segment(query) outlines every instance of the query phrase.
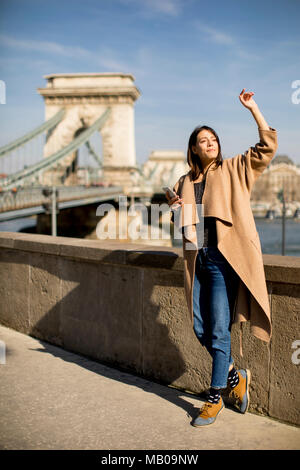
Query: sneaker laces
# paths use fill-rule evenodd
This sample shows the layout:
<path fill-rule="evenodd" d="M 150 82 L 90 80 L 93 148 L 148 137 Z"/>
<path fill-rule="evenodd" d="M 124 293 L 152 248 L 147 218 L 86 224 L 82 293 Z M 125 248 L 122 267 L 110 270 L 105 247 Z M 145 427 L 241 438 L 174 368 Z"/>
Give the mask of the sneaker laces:
<path fill-rule="evenodd" d="M 239 394 L 234 390 L 236 389 L 232 389 L 230 394 L 234 399 L 239 401 L 240 403 L 240 398 Z"/>
<path fill-rule="evenodd" d="M 200 412 L 199 414 L 203 415 L 207 415 L 208 417 L 208 409 L 212 407 L 213 404 L 209 402 L 207 402 L 201 407 Z"/>

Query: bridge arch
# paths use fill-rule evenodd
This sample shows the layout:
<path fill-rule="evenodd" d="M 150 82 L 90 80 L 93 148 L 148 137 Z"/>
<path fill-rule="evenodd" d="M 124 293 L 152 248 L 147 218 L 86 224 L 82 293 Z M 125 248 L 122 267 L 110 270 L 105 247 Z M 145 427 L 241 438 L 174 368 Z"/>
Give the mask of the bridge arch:
<path fill-rule="evenodd" d="M 43 96 L 45 103 L 45 119 L 48 120 L 62 108 L 66 111 L 63 118 L 52 131 L 48 133 L 44 150 L 44 157 L 48 157 L 69 144 L 83 127 L 87 128 L 92 125 L 109 107 L 111 111 L 105 123 L 101 129 L 102 145 L 103 176 L 104 180 L 118 184 L 130 184 L 130 170 L 136 168 L 136 160 L 134 126 L 134 102 L 140 97 L 140 92 L 134 84 L 134 78 L 131 74 L 111 73 L 88 73 L 84 74 L 78 73 L 72 74 L 55 74 L 43 76 L 48 82 L 46 88 L 38 88 L 38 92 Z M 57 179 L 56 184 L 59 184 L 61 177 L 71 168 L 75 166 L 73 162 L 76 157 L 76 151 L 60 160 L 60 171 L 49 170 L 43 173 L 44 184 L 49 184 L 49 178 L 53 183 L 53 178 Z"/>

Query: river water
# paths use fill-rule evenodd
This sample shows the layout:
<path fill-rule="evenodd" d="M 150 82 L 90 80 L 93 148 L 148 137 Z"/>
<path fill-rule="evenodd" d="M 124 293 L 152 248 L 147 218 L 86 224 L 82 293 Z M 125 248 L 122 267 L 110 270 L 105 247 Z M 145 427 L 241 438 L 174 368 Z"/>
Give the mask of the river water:
<path fill-rule="evenodd" d="M 259 218 L 255 217 L 255 221 L 261 244 L 263 254 L 277 254 L 282 255 L 282 218 L 277 218 L 273 219 Z M 300 257 L 300 219 L 295 219 L 287 218 L 285 224 L 285 256 L 295 256 Z M 9 231 L 13 232 L 26 231 L 33 231 L 36 224 L 36 220 L 35 217 L 27 217 L 4 222 L 0 222 L 0 231 Z M 174 240 L 174 246 L 181 246 L 182 244 L 181 240 Z"/>

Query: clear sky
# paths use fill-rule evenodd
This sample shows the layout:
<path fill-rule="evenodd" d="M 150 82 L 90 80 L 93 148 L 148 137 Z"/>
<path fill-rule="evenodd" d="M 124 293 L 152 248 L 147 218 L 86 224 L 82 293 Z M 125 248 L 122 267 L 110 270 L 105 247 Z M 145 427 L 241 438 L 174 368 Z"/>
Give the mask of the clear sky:
<path fill-rule="evenodd" d="M 135 104 L 135 130 L 137 161 L 143 164 L 152 150 L 167 149 L 186 151 L 188 136 L 198 124 L 209 124 L 219 134 L 224 158 L 243 152 L 258 141 L 257 126 L 250 112 L 240 104 L 238 96 L 243 88 L 255 93 L 254 97 L 269 125 L 278 131 L 278 154 L 286 154 L 300 165 L 300 0 L 207 1 L 191 0 L 0 0 L 0 79 L 6 83 L 6 104 L 0 104 L 0 122 L 1 126 L 0 145 L 6 144 L 44 121 L 44 100 L 35 90 L 46 85 L 44 75 L 54 73 L 114 72 L 131 73 L 142 95 Z M 294 104 L 291 96 L 297 92 L 291 84 L 299 79 L 297 98 Z"/>

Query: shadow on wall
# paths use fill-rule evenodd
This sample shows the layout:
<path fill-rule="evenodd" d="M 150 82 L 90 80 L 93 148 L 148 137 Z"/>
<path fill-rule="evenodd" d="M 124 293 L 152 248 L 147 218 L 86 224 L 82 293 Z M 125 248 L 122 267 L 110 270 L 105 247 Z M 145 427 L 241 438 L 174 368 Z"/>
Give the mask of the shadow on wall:
<path fill-rule="evenodd" d="M 185 388 L 188 376 L 193 376 L 194 384 L 189 390 L 204 391 L 208 381 L 210 363 L 202 370 L 194 357 L 195 343 L 200 350 L 189 322 L 186 318 L 187 312 L 183 290 L 183 281 L 182 270 L 171 269 L 178 257 L 176 253 L 169 251 L 118 250 L 110 251 L 101 258 L 101 262 L 92 262 L 44 254 L 9 250 L 3 251 L 2 264 L 6 262 L 13 266 L 13 273 L 5 282 L 12 285 L 4 287 L 8 318 L 10 314 L 9 299 L 14 294 L 18 299 L 18 306 L 14 305 L 14 315 L 20 317 L 20 310 L 29 304 L 30 310 L 27 315 L 27 332 L 25 327 L 16 329 L 46 342 L 43 350 L 59 355 L 62 359 L 76 361 L 75 357 L 60 349 L 50 346 L 55 345 L 113 367 L 168 385 Z M 192 406 L 178 396 L 183 392 L 171 394 L 174 403 L 183 408 L 192 416 Z M 27 277 L 26 288 L 18 291 L 15 274 L 24 285 Z M 136 380 L 119 373 L 119 380 Z M 148 255 L 151 254 L 151 267 L 147 266 Z M 88 363 L 80 358 L 80 365 L 85 367 Z M 193 360 L 196 365 L 191 375 L 191 364 Z M 199 397 L 205 397 L 204 393 L 199 393 Z M 183 312 L 179 318 L 177 311 Z"/>

